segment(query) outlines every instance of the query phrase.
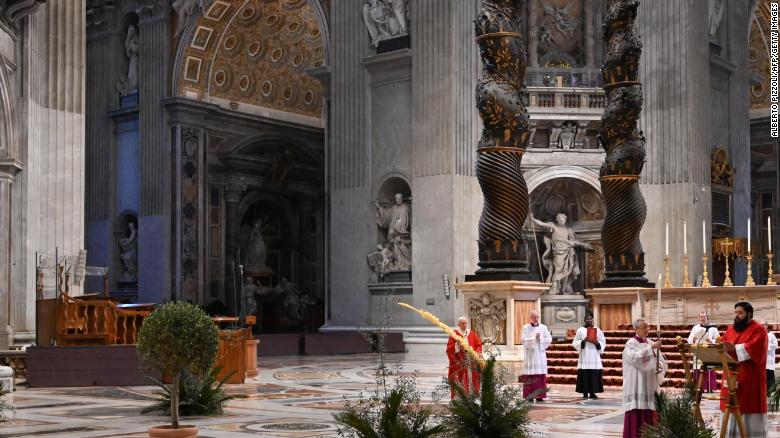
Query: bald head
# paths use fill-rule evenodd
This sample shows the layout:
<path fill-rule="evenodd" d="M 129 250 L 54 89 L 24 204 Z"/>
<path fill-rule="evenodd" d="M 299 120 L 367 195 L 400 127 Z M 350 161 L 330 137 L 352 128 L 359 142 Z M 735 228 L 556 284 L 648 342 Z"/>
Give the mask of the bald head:
<path fill-rule="evenodd" d="M 534 309 L 529 312 L 529 319 L 532 324 L 538 324 L 539 322 L 540 316 L 539 312 L 535 309 Z"/>

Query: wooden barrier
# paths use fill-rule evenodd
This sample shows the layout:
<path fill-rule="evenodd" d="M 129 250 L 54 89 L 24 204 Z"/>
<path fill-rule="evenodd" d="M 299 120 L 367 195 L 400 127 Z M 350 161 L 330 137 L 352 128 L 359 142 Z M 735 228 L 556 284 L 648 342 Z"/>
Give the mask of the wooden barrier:
<path fill-rule="evenodd" d="M 57 346 L 117 345 L 128 345 L 135 344 L 141 327 L 145 318 L 150 314 L 149 310 L 139 310 L 139 306 L 127 309 L 109 299 L 89 296 L 90 299 L 76 299 L 63 292 L 57 303 Z M 141 304 L 140 308 L 149 307 Z"/>

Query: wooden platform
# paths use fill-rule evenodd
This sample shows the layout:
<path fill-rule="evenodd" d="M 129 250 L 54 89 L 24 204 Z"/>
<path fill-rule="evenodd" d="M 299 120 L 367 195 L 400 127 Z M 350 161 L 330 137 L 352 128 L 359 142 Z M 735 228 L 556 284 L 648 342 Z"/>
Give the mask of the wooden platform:
<path fill-rule="evenodd" d="M 116 345 L 112 346 L 35 347 L 28 348 L 26 364 L 28 385 L 33 388 L 50 387 L 94 386 L 117 386 L 150 385 L 151 383 L 139 370 L 135 346 Z M 153 376 L 159 379 L 159 374 Z"/>
<path fill-rule="evenodd" d="M 259 334 L 258 356 L 262 357 L 300 355 L 327 355 L 372 353 L 372 346 L 359 332 L 340 332 L 336 333 Z M 402 333 L 387 333 L 385 340 L 385 352 L 405 352 L 405 346 Z"/>

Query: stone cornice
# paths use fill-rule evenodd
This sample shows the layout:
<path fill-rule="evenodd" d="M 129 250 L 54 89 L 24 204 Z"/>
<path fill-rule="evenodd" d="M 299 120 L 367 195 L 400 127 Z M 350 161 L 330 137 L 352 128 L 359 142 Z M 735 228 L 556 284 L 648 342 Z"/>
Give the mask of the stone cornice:
<path fill-rule="evenodd" d="M 0 181 L 7 181 L 13 184 L 16 174 L 23 170 L 23 166 L 22 163 L 14 158 L 0 158 Z"/>

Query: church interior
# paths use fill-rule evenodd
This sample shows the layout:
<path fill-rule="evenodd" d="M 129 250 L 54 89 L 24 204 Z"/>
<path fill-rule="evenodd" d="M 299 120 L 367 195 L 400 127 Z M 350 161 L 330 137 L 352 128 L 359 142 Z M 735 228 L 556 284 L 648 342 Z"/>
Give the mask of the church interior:
<path fill-rule="evenodd" d="M 415 409 L 454 416 L 454 369 L 463 371 L 467 398 L 494 360 L 505 391 L 523 391 L 526 437 L 625 436 L 626 351 L 633 338 L 655 342 L 657 389 L 672 398 L 712 372 L 712 387 L 694 394 L 697 426 L 720 433 L 726 411 L 753 428 L 753 412 L 725 382 L 743 375 L 741 353 L 727 349 L 737 306 L 764 328 L 769 407 L 763 402 L 763 436 L 780 437 L 780 415 L 772 401 L 775 334 L 780 333 L 780 271 L 775 255 L 780 217 L 780 80 L 778 76 L 778 1 L 769 0 L 3 0 L 0 11 L 0 437 L 149 437 L 160 424 L 192 424 L 199 437 L 298 437 L 359 436 L 341 417 L 393 381 L 411 385 L 421 394 Z M 226 397 L 211 411 L 189 411 L 187 387 L 217 383 Z M 596 345 L 600 393 L 580 396 L 585 344 Z M 693 335 L 701 327 L 724 361 L 706 370 Z M 529 376 L 543 374 L 545 393 L 528 397 Z M 602 339 L 576 337 L 589 317 Z M 147 408 L 160 400 L 158 385 L 167 388 L 167 408 L 148 413 Z M 532 342 L 542 343 L 543 368 L 536 361 Z M 743 407 L 720 408 L 718 394 Z"/>

